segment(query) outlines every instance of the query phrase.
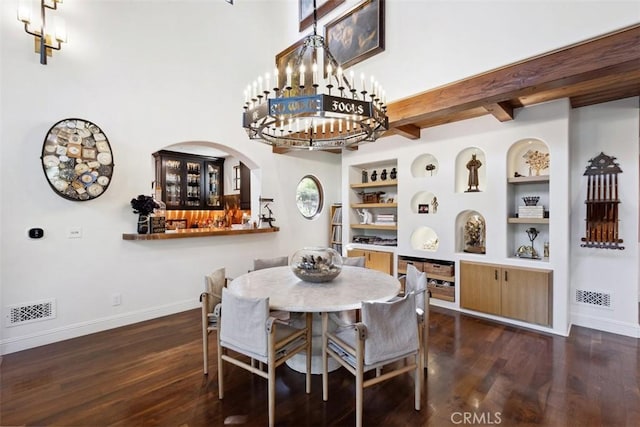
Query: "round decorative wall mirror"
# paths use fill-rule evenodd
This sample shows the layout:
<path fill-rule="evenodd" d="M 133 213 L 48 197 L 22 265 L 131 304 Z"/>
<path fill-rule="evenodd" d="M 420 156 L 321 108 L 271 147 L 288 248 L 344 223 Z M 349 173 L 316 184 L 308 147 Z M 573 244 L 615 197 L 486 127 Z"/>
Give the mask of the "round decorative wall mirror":
<path fill-rule="evenodd" d="M 322 210 L 323 202 L 323 194 L 322 185 L 316 177 L 311 175 L 305 175 L 300 181 L 296 189 L 296 204 L 299 211 L 306 219 L 312 219 L 318 216 Z"/>
<path fill-rule="evenodd" d="M 64 198 L 75 201 L 84 201 L 96 198 L 105 192 L 111 181 L 114 166 L 112 150 L 105 134 L 99 127 L 90 121 L 74 118 L 69 118 L 60 121 L 51 127 L 46 136 L 43 145 L 41 159 L 44 172 L 50 185 L 54 192 Z"/>

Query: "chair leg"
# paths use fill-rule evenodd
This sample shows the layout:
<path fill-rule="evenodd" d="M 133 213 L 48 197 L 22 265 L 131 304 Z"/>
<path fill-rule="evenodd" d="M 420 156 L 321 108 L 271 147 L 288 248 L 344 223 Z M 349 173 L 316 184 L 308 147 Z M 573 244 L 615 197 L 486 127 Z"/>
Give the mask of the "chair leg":
<path fill-rule="evenodd" d="M 207 302 L 206 297 L 203 300 L 201 310 L 202 336 L 204 367 L 204 375 L 208 375 L 208 329 Z"/>
<path fill-rule="evenodd" d="M 423 356 L 420 351 L 415 357 L 416 369 L 414 374 L 415 398 L 415 409 L 420 411 L 421 407 L 421 399 L 422 383 L 423 369 L 422 364 Z"/>
<path fill-rule="evenodd" d="M 275 368 L 275 364 L 271 361 L 267 364 L 268 376 L 268 409 L 269 427 L 273 427 L 275 422 L 275 393 L 276 389 Z"/>
<path fill-rule="evenodd" d="M 203 331 L 202 337 L 203 341 L 203 365 L 204 375 L 208 375 L 208 333 L 206 329 L 206 327 Z"/>
<path fill-rule="evenodd" d="M 306 393 L 310 395 L 311 387 L 311 375 L 312 353 L 312 313 L 306 313 L 306 340 L 307 344 L 306 357 Z"/>
<path fill-rule="evenodd" d="M 222 347 L 220 338 L 221 322 L 218 323 L 218 328 L 216 332 L 217 354 L 218 380 L 218 389 L 219 399 L 223 399 L 224 395 L 224 380 L 223 365 L 223 361 L 222 356 L 225 350 Z"/>
<path fill-rule="evenodd" d="M 356 427 L 362 427 L 363 407 L 363 394 L 364 390 L 363 385 L 363 373 L 361 367 L 358 367 L 361 369 L 357 369 L 356 376 Z"/>
<path fill-rule="evenodd" d="M 327 352 L 328 342 L 327 334 L 328 322 L 328 313 L 323 311 L 322 316 L 322 385 L 323 401 L 328 401 L 328 356 Z"/>

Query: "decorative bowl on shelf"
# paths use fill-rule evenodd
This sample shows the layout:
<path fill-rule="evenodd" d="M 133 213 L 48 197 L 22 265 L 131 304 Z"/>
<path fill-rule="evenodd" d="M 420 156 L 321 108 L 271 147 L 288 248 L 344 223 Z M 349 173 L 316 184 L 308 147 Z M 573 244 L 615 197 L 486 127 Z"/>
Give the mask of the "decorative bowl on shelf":
<path fill-rule="evenodd" d="M 332 280 L 340 274 L 342 267 L 342 258 L 340 254 L 332 248 L 311 247 L 301 249 L 295 252 L 291 258 L 290 267 L 293 273 L 300 279 L 304 281 L 318 283 L 327 282 Z"/>
<path fill-rule="evenodd" d="M 524 202 L 526 206 L 536 206 L 540 198 L 539 196 L 524 196 L 526 197 L 522 197 L 522 199 Z"/>

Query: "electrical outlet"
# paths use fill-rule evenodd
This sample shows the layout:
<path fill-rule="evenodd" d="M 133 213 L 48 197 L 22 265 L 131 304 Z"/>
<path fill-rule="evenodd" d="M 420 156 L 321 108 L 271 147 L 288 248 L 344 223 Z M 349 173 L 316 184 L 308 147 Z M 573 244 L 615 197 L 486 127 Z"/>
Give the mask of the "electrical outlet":
<path fill-rule="evenodd" d="M 112 295 L 112 306 L 119 306 L 121 303 L 121 294 L 119 293 L 115 293 L 113 294 Z"/>

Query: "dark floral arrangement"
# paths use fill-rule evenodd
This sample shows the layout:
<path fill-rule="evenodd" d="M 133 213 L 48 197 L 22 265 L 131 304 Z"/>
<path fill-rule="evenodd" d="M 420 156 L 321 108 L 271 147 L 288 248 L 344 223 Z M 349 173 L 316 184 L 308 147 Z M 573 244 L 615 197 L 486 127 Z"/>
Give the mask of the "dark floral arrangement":
<path fill-rule="evenodd" d="M 153 198 L 153 197 L 146 195 L 140 195 L 136 198 L 131 199 L 131 204 L 134 213 L 138 214 L 147 215 L 151 214 L 154 210 L 159 207 L 159 206 Z"/>

